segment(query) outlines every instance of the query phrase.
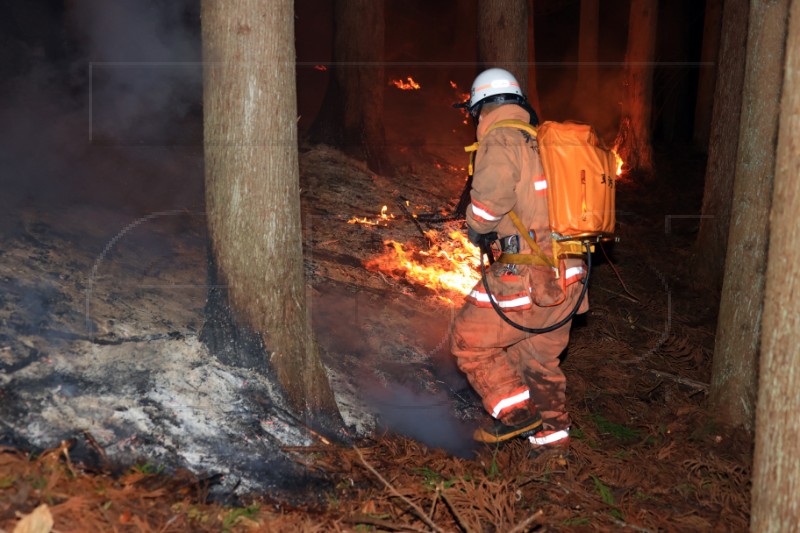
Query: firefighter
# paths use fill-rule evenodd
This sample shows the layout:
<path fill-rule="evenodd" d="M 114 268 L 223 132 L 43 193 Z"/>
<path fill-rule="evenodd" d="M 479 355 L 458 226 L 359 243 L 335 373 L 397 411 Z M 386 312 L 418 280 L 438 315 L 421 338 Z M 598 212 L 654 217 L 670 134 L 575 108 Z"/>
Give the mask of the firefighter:
<path fill-rule="evenodd" d="M 547 183 L 540 160 L 536 138 L 528 132 L 514 127 L 491 127 L 499 121 L 519 120 L 536 125 L 538 121 L 514 76 L 505 69 L 491 68 L 478 75 L 472 85 L 470 99 L 463 104 L 476 121 L 478 146 L 475 154 L 471 198 L 466 214 L 469 240 L 475 245 L 498 238 L 503 254 L 532 254 L 532 248 L 517 228 L 523 226 L 552 264 L 522 261 L 517 264 L 495 262 L 485 271 L 490 293 L 486 292 L 482 280 L 472 290 L 453 324 L 451 348 L 458 365 L 482 399 L 484 408 L 493 416 L 491 422 L 475 431 L 474 440 L 487 443 L 500 443 L 513 438 L 526 438 L 531 444 L 531 456 L 551 449 L 565 455 L 569 442 L 570 419 L 565 407 L 566 378 L 559 365 L 559 357 L 568 344 L 571 319 L 562 327 L 543 334 L 526 333 L 506 323 L 493 307 L 490 298 L 515 322 L 527 328 L 542 329 L 566 319 L 577 304 L 586 268 L 580 256 L 557 260 L 553 258 L 547 206 Z M 589 303 L 584 298 L 577 313 L 587 312 Z M 514 225 L 512 209 L 522 226 Z"/>

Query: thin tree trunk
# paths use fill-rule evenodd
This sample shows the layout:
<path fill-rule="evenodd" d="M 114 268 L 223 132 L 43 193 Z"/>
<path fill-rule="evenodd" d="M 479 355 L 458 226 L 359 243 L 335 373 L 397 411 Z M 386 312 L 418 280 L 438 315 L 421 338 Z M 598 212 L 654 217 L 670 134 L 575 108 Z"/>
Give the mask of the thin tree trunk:
<path fill-rule="evenodd" d="M 690 70 L 685 68 L 678 69 L 671 67 L 654 66 L 654 86 L 658 88 L 653 94 L 652 136 L 666 145 L 688 146 L 691 142 L 692 122 L 691 117 L 687 110 L 693 106 L 696 100 L 696 94 L 690 86 Z M 697 60 L 692 55 L 689 39 L 683 32 L 673 29 L 684 27 L 689 16 L 687 2 L 674 0 L 659 4 L 659 16 L 656 47 L 657 65 L 662 62 L 671 63 L 684 63 Z"/>
<path fill-rule="evenodd" d="M 753 428 L 757 385 L 759 342 L 763 304 L 768 238 L 768 219 L 772 195 L 779 108 L 783 75 L 783 65 L 789 0 L 777 0 L 770 2 L 752 2 L 750 7 L 746 65 L 739 144 L 732 203 L 736 208 L 731 220 L 712 371 L 710 402 L 721 421 L 736 426 L 743 426 L 749 430 Z"/>
<path fill-rule="evenodd" d="M 599 110 L 597 98 L 599 85 L 598 61 L 600 4 L 599 0 L 581 0 L 580 11 L 578 54 L 578 62 L 576 84 L 573 97 L 573 108 L 589 123 L 594 123 L 596 115 Z"/>
<path fill-rule="evenodd" d="M 693 133 L 693 144 L 695 149 L 705 152 L 709 150 L 709 146 L 716 81 L 719 76 L 717 66 L 722 64 L 718 59 L 722 54 L 720 47 L 721 40 L 723 12 L 723 0 L 707 0 L 700 61 L 704 64 L 700 67 L 696 100 Z M 731 35 L 733 28 L 726 26 L 727 40 L 743 37 L 743 34 Z"/>
<path fill-rule="evenodd" d="M 301 414 L 329 423 L 338 411 L 311 331 L 306 306 L 302 256 L 297 141 L 293 4 L 291 0 L 229 0 L 203 0 L 201 9 L 204 65 L 204 132 L 206 200 L 208 219 L 215 295 L 209 297 L 225 309 L 211 310 L 211 319 L 227 312 L 233 324 L 234 339 L 256 336 L 267 363 L 275 373 L 291 405 Z M 221 348 L 220 337 L 212 333 L 203 338 L 213 341 L 209 349 Z M 252 356 L 235 354 L 236 361 L 252 361 Z M 204 330 L 214 330 L 215 324 L 207 322 Z M 235 347 L 253 349 L 252 343 Z M 220 295 L 220 284 L 227 292 Z"/>
<path fill-rule="evenodd" d="M 646 176 L 651 176 L 654 171 L 651 138 L 651 125 L 653 82 L 653 71 L 658 15 L 658 0 L 631 0 L 627 49 L 626 53 L 625 92 L 620 130 L 616 144 L 618 152 L 625 163 L 626 170 L 642 173 Z"/>
<path fill-rule="evenodd" d="M 528 34 L 527 39 L 528 51 L 527 49 L 528 61 L 527 92 L 526 95 L 531 106 L 537 114 L 540 121 L 542 121 L 542 114 L 537 85 L 537 67 L 535 51 L 535 13 L 534 8 L 535 0 L 530 0 L 528 8 L 529 15 L 528 18 Z"/>
<path fill-rule="evenodd" d="M 797 142 L 797 133 L 800 129 L 800 3 L 792 1 L 789 25 L 776 159 L 773 201 L 770 219 L 770 238 L 766 279 L 766 292 L 761 339 L 762 347 L 756 415 L 756 440 L 752 481 L 751 532 L 778 532 L 797 531 L 800 527 L 800 444 L 797 437 L 800 433 L 800 372 L 800 270 L 800 225 L 797 221 L 800 205 L 800 149 Z"/>
<path fill-rule="evenodd" d="M 478 9 L 478 56 L 481 69 L 493 67 L 503 68 L 511 72 L 523 87 L 523 93 L 527 93 L 528 73 L 527 63 L 528 59 L 528 2 L 524 0 L 479 0 Z"/>
<path fill-rule="evenodd" d="M 696 270 L 699 280 L 706 285 L 712 287 L 717 295 L 721 291 L 727 247 L 734 177 L 735 177 L 745 71 L 746 47 L 749 7 L 749 0 L 726 0 L 724 7 L 722 24 L 726 31 L 721 37 L 716 80 L 713 101 L 712 124 L 708 149 L 703 201 L 699 231 L 696 243 Z"/>

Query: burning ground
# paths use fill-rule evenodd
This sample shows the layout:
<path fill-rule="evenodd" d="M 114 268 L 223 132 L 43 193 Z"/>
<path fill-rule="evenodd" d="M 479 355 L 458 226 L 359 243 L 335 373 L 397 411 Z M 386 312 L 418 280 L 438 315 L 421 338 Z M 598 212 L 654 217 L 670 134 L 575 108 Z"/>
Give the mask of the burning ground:
<path fill-rule="evenodd" d="M 214 530 L 251 527 L 266 530 L 352 530 L 365 523 L 379 529 L 549 530 L 736 531 L 746 529 L 749 500 L 749 437 L 714 425 L 704 411 L 716 307 L 686 271 L 693 228 L 682 218 L 665 229 L 665 216 L 697 204 L 699 191 L 689 188 L 680 196 L 623 182 L 618 199 L 621 243 L 607 250 L 614 267 L 598 252 L 590 289 L 591 312 L 573 326 L 573 337 L 563 363 L 568 377 L 568 402 L 576 424 L 570 460 L 566 467 L 529 460 L 521 443 L 499 449 L 473 448 L 468 435 L 482 415 L 479 402 L 453 364 L 447 345 L 450 320 L 462 301 L 458 287 L 425 281 L 424 273 L 456 272 L 466 245 L 451 233 L 463 230 L 459 222 L 432 222 L 421 215 L 452 209 L 464 181 L 457 164 L 418 152 L 396 177 L 379 176 L 333 149 L 307 146 L 301 150 L 305 267 L 315 328 L 354 447 L 327 445 L 272 400 L 270 379 L 252 369 L 232 367 L 216 361 L 197 340 L 205 296 L 205 219 L 200 211 L 178 210 L 137 217 L 91 207 L 60 212 L 21 209 L 3 237 L 0 378 L 3 452 L 0 456 L 0 527 L 11 530 L 20 514 L 46 503 L 59 531 L 110 530 L 136 526 L 145 531 Z M 681 168 L 665 168 L 673 182 L 698 176 L 702 161 L 688 162 Z"/>

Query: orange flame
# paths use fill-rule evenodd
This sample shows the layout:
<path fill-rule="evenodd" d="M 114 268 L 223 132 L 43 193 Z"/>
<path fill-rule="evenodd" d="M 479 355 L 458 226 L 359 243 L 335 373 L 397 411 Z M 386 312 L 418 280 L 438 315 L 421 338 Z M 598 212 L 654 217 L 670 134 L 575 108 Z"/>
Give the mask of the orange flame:
<path fill-rule="evenodd" d="M 411 243 L 402 244 L 389 239 L 383 243 L 391 247 L 385 254 L 366 263 L 366 269 L 373 271 L 378 271 L 397 279 L 405 279 L 411 283 L 422 285 L 434 291 L 440 299 L 450 303 L 468 293 L 480 279 L 479 268 L 479 249 L 471 244 L 460 231 L 450 231 L 449 239 L 441 239 L 437 230 L 431 230 L 425 233 L 433 245 L 427 250 L 418 250 Z"/>
<path fill-rule="evenodd" d="M 417 90 L 422 87 L 416 82 L 415 82 L 411 76 L 407 77 L 407 82 L 399 79 L 397 80 L 391 80 L 389 84 L 397 87 L 402 90 Z"/>
<path fill-rule="evenodd" d="M 381 209 L 379 217 L 373 221 L 366 218 L 368 217 L 357 218 L 359 217 L 354 217 L 350 218 L 347 222 L 349 224 L 358 224 L 376 226 L 383 225 L 385 226 L 387 222 L 395 218 L 395 214 L 388 213 L 388 208 L 385 204 Z"/>
<path fill-rule="evenodd" d="M 622 175 L 624 162 L 615 147 L 612 151 L 612 152 L 615 158 L 616 164 L 616 173 L 617 177 Z"/>

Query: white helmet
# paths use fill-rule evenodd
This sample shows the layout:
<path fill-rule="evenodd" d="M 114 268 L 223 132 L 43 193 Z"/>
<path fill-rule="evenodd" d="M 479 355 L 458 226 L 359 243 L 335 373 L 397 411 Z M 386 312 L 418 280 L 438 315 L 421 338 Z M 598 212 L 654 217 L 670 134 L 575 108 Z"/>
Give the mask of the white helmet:
<path fill-rule="evenodd" d="M 479 74 L 475 79 L 472 85 L 470 98 L 467 103 L 470 110 L 486 98 L 499 95 L 515 95 L 524 99 L 520 85 L 516 78 L 508 71 L 500 68 L 491 68 Z"/>
<path fill-rule="evenodd" d="M 531 125 L 538 125 L 538 116 L 528 103 L 519 83 L 515 77 L 508 71 L 500 68 L 491 68 L 479 74 L 475 79 L 472 85 L 470 97 L 466 102 L 453 105 L 457 108 L 466 109 L 472 117 L 476 124 L 482 108 L 485 103 L 493 102 L 506 104 L 510 103 L 517 104 L 529 112 Z"/>

